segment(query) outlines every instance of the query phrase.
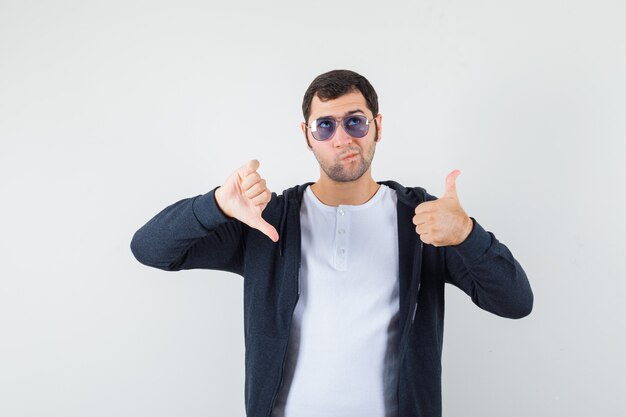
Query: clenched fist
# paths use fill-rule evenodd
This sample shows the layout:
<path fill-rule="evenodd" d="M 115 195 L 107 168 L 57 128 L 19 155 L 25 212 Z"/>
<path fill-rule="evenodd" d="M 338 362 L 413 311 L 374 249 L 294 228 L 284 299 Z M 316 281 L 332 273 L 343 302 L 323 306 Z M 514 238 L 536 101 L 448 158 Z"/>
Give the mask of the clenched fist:
<path fill-rule="evenodd" d="M 260 231 L 270 238 L 272 241 L 277 242 L 279 238 L 278 234 L 275 228 L 264 220 L 261 215 L 262 212 L 271 198 L 271 191 L 267 188 L 265 180 L 261 177 L 257 171 L 259 167 L 259 161 L 253 159 L 237 170 L 228 178 L 224 184 L 215 191 L 215 198 L 217 203 L 220 208 L 226 215 L 237 219 L 251 227 Z"/>
<path fill-rule="evenodd" d="M 425 243 L 437 246 L 446 246 L 457 245 L 463 242 L 471 232 L 473 227 L 473 222 L 460 205 L 456 189 L 456 179 L 460 174 L 460 170 L 454 170 L 446 177 L 446 189 L 444 194 L 438 199 L 433 201 L 423 202 L 416 207 L 413 222 L 416 226 L 416 232 L 420 235 L 420 239 Z"/>

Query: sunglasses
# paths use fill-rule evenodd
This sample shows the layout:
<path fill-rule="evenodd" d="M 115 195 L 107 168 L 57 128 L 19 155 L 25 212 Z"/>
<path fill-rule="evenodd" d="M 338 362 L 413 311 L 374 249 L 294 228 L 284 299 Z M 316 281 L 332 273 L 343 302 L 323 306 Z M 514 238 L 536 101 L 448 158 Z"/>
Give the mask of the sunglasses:
<path fill-rule="evenodd" d="M 368 134 L 370 122 L 375 119 L 369 119 L 363 115 L 351 115 L 340 119 L 336 119 L 332 117 L 322 117 L 314 120 L 311 125 L 307 125 L 306 127 L 311 130 L 312 136 L 319 141 L 331 140 L 337 129 L 340 122 L 345 132 L 350 136 L 356 138 L 361 138 Z"/>

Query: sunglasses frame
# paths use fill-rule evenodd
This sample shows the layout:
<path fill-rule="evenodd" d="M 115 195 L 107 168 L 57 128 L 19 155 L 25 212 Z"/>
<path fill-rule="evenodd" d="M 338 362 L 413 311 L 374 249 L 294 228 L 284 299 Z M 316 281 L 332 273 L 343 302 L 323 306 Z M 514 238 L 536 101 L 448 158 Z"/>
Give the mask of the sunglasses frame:
<path fill-rule="evenodd" d="M 313 120 L 312 125 L 306 125 L 306 128 L 310 130 L 312 135 L 315 140 L 322 142 L 327 141 L 332 139 L 337 131 L 339 124 L 346 133 L 352 137 L 359 138 L 365 137 L 369 133 L 369 129 L 370 123 L 376 119 L 376 117 L 369 119 L 365 115 L 359 114 L 352 114 L 341 118 L 335 118 L 331 116 L 326 116 L 317 118 Z M 353 136 L 348 133 L 344 124 L 344 120 L 349 119 L 356 116 L 360 116 L 365 118 L 366 122 L 367 130 L 363 136 Z M 332 121 L 334 125 L 333 133 L 326 139 L 318 139 L 315 134 L 317 131 L 317 127 L 316 125 L 318 120 L 325 120 Z"/>

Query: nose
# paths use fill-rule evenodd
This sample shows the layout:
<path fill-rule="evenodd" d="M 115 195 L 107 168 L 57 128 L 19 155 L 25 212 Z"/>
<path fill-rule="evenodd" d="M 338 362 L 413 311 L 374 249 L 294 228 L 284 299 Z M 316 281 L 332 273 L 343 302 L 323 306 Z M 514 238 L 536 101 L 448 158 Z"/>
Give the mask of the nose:
<path fill-rule="evenodd" d="M 336 130 L 333 138 L 332 139 L 335 147 L 342 147 L 350 144 L 354 140 L 344 129 L 342 123 L 339 123 Z"/>

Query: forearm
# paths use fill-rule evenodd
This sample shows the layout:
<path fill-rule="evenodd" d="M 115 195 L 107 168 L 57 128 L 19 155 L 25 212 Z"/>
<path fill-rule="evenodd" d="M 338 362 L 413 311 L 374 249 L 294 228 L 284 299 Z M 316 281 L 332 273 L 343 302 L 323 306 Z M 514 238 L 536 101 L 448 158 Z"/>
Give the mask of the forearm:
<path fill-rule="evenodd" d="M 520 318 L 530 314 L 533 306 L 533 294 L 525 272 L 506 246 L 498 241 L 493 234 L 486 231 L 475 221 L 473 230 L 465 241 L 460 245 L 446 248 L 446 265 L 448 269 L 449 281 L 460 288 L 470 296 L 475 304 L 485 310 L 504 317 L 513 318 Z"/>
<path fill-rule="evenodd" d="M 238 222 L 225 216 L 216 204 L 213 191 L 206 194 L 178 201 L 161 211 L 135 233 L 131 242 L 131 250 L 138 261 L 146 265 L 166 270 L 175 270 L 197 268 L 217 268 L 236 271 L 236 265 L 232 264 L 237 260 L 242 228 Z"/>

